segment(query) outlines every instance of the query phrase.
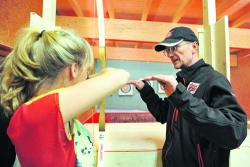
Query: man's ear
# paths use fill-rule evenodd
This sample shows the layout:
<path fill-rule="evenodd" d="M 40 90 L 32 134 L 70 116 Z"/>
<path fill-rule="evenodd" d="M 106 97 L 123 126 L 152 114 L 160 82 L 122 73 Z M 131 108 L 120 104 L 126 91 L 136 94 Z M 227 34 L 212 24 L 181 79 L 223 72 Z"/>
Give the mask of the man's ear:
<path fill-rule="evenodd" d="M 73 63 L 70 67 L 70 74 L 73 79 L 75 79 L 77 77 L 78 71 L 78 64 L 77 63 Z"/>
<path fill-rule="evenodd" d="M 192 45 L 193 49 L 192 47 L 192 53 L 195 53 L 197 51 L 198 47 L 198 43 L 197 42 L 193 42 Z"/>

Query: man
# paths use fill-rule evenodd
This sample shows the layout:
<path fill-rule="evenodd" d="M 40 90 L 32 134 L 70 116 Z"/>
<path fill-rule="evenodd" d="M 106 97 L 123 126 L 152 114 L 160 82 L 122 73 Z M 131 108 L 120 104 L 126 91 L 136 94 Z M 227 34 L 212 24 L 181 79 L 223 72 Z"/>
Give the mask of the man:
<path fill-rule="evenodd" d="M 135 85 L 140 94 L 142 99 L 146 104 L 148 109 L 158 122 L 167 123 L 166 140 L 162 150 L 162 157 L 163 167 L 229 167 L 229 160 L 230 150 L 239 147 L 244 140 L 247 134 L 247 116 L 237 101 L 230 84 L 226 77 L 213 69 L 211 65 L 205 63 L 203 59 L 199 59 L 198 52 L 199 42 L 196 36 L 192 30 L 186 27 L 176 27 L 169 32 L 164 40 L 155 46 L 156 52 L 163 51 L 164 55 L 170 58 L 175 69 L 181 69 L 176 73 L 177 77 L 160 74 L 146 77 L 142 80 L 130 80 L 128 83 Z M 159 82 L 163 88 L 167 97 L 162 99 L 155 93 L 153 88 L 147 84 L 146 80 L 155 80 Z"/>

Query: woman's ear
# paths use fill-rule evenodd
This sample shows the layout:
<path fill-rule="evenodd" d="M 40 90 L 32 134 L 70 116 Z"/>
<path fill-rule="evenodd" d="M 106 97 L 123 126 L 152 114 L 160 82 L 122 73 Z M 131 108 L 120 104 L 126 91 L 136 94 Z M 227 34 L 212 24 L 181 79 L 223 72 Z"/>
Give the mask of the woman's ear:
<path fill-rule="evenodd" d="M 77 77 L 78 71 L 78 64 L 77 63 L 73 63 L 70 67 L 70 73 L 73 79 L 75 79 Z"/>

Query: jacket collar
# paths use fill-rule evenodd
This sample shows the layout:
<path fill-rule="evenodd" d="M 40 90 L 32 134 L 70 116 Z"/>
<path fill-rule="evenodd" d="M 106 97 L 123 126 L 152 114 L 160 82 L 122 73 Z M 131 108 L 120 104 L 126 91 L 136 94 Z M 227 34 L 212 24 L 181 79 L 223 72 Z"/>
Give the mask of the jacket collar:
<path fill-rule="evenodd" d="M 201 59 L 196 62 L 196 63 L 189 67 L 181 69 L 182 70 L 176 73 L 177 77 L 177 81 L 183 83 L 183 85 L 185 85 L 189 83 L 191 81 L 200 73 L 202 68 L 204 67 L 208 67 L 212 68 L 212 66 L 208 64 L 207 65 L 203 59 Z"/>

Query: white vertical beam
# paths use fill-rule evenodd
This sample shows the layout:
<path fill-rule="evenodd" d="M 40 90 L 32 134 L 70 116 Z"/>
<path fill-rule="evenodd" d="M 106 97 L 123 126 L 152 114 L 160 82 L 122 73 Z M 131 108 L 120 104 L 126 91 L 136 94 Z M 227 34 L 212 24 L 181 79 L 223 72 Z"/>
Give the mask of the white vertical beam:
<path fill-rule="evenodd" d="M 40 29 L 44 29 L 42 28 L 44 24 L 43 22 L 43 19 L 38 15 L 34 12 L 30 12 L 30 27 L 34 27 Z"/>
<path fill-rule="evenodd" d="M 203 0 L 203 25 L 206 27 L 210 25 L 215 23 L 216 21 L 216 13 L 215 0 Z"/>
<path fill-rule="evenodd" d="M 205 61 L 213 66 L 215 70 L 216 70 L 223 74 L 230 80 L 230 69 L 229 38 L 228 18 L 227 16 L 221 19 L 217 22 L 216 21 L 216 9 L 215 0 L 203 0 L 203 15 L 204 21 L 203 19 L 204 31 L 204 50 L 205 48 L 204 57 Z"/>
<path fill-rule="evenodd" d="M 203 23 L 204 37 L 204 41 L 200 41 L 203 42 L 204 42 L 204 50 L 205 48 L 204 56 L 204 60 L 208 63 L 212 65 L 213 65 L 213 62 L 212 57 L 213 51 L 211 47 L 211 45 L 213 42 L 214 41 L 213 36 L 213 30 L 210 25 L 214 24 L 216 21 L 216 15 L 215 0 L 203 0 Z"/>
<path fill-rule="evenodd" d="M 219 20 L 213 25 L 214 33 L 214 42 L 212 46 L 213 49 L 211 50 L 214 50 L 214 54 L 212 58 L 213 60 L 214 68 L 218 71 L 226 76 L 229 81 L 230 81 L 230 58 L 229 39 L 229 35 L 228 20 L 228 16 L 225 16 Z"/>
<path fill-rule="evenodd" d="M 30 15 L 30 27 L 35 27 L 42 30 L 52 30 L 60 28 L 55 26 L 56 18 L 56 0 L 43 0 L 43 12 L 42 17 L 41 17 L 34 12 L 31 12 Z"/>
<path fill-rule="evenodd" d="M 197 30 L 198 34 L 199 44 L 199 58 L 203 58 L 205 61 L 204 55 L 205 57 L 205 48 L 204 47 L 205 43 L 203 42 L 204 40 L 204 29 L 202 28 L 198 28 Z"/>
<path fill-rule="evenodd" d="M 44 22 L 46 25 L 46 29 L 54 29 L 55 25 L 56 11 L 56 0 L 43 0 L 43 11 L 42 15 Z"/>

